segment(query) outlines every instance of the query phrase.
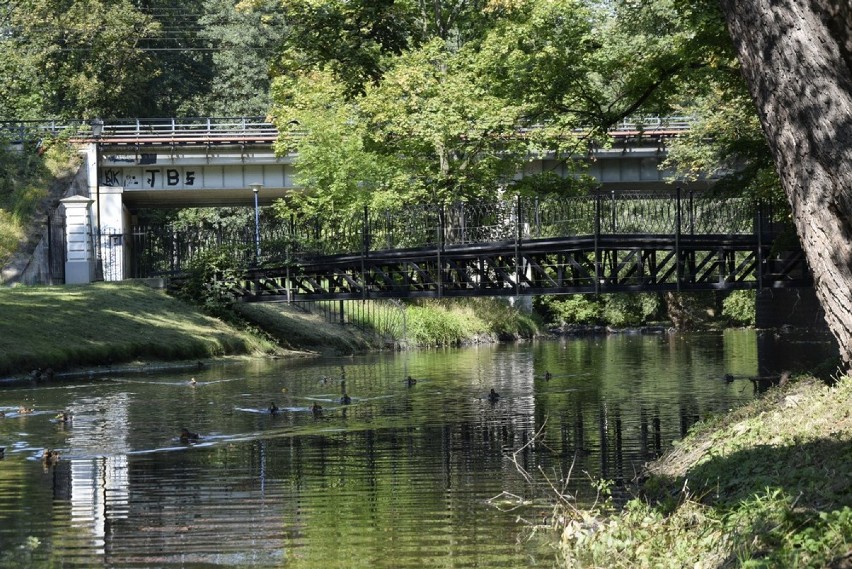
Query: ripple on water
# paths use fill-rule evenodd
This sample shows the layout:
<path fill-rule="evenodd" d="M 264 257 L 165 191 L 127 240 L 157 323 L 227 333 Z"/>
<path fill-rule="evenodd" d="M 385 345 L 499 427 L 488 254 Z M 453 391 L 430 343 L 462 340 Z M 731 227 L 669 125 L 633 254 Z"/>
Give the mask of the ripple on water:
<path fill-rule="evenodd" d="M 632 476 L 635 466 L 661 451 L 700 415 L 753 397 L 739 385 L 706 379 L 725 375 L 747 376 L 757 368 L 753 342 L 698 338 L 690 343 L 637 337 L 385 354 L 352 358 L 210 366 L 204 370 L 91 382 L 68 389 L 55 388 L 0 391 L 0 409 L 15 410 L 24 403 L 37 413 L 0 420 L 0 445 L 8 448 L 0 465 L 0 566 L 13 566 L 25 552 L 36 566 L 182 567 L 245 566 L 317 569 L 552 566 L 552 555 L 527 539 L 527 521 L 541 516 L 551 491 L 538 473 L 545 472 L 553 480 L 586 470 L 592 476 Z M 36 457 L 43 448 L 59 449 L 60 463 L 46 467 Z M 344 374 L 352 405 L 339 405 L 340 387 L 338 377 Z M 200 434 L 199 443 L 181 444 L 178 436 L 183 428 Z M 63 409 L 73 413 L 73 422 L 62 426 L 53 419 Z M 519 498 L 516 504 L 494 499 L 506 491 Z M 566 484 L 567 492 L 580 492 L 581 479 Z M 493 387 L 502 397 L 493 405 L 486 396 Z M 324 406 L 321 416 L 310 412 L 314 401 Z M 411 388 L 402 380 L 409 375 L 421 379 Z M 271 400 L 280 408 L 276 416 L 267 412 Z M 534 478 L 528 485 L 520 468 Z"/>

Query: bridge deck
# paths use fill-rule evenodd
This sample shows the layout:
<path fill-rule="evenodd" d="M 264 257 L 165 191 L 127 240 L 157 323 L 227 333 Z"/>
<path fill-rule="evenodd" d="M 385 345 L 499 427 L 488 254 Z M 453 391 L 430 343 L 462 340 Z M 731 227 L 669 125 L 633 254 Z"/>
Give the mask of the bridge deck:
<path fill-rule="evenodd" d="M 290 263 L 250 270 L 244 279 L 233 283 L 234 294 L 246 302 L 295 300 L 442 297 L 490 295 L 496 296 L 657 291 L 713 290 L 810 286 L 810 276 L 801 251 L 773 252 L 757 236 L 724 234 L 692 236 L 636 234 L 587 236 L 495 242 L 297 258 Z"/>

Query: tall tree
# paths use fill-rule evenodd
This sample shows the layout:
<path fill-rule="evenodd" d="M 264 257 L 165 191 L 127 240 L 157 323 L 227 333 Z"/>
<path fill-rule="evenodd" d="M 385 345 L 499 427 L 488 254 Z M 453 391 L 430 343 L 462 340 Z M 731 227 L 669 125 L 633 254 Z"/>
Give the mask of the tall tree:
<path fill-rule="evenodd" d="M 259 0 L 249 3 L 244 2 L 235 4 L 234 0 L 205 0 L 205 13 L 199 20 L 200 30 L 198 35 L 210 48 L 212 55 L 212 72 L 208 90 L 198 93 L 191 102 L 184 105 L 193 114 L 204 116 L 232 117 L 243 116 L 265 116 L 271 108 L 270 83 L 270 71 L 287 29 L 277 0 Z"/>
<path fill-rule="evenodd" d="M 12 0 L 4 5 L 2 14 L 4 30 L 0 38 L 0 113 L 10 118 L 25 118 L 115 116 L 140 104 L 147 95 L 139 86 L 145 83 L 154 71 L 151 59 L 141 46 L 143 40 L 158 33 L 158 26 L 151 18 L 138 11 L 131 0 L 106 1 L 102 0 Z"/>
<path fill-rule="evenodd" d="M 202 27 L 200 20 L 204 15 L 204 0 L 134 0 L 137 8 L 159 24 L 159 32 L 156 36 L 143 38 L 140 45 L 155 59 L 156 69 L 143 84 L 146 92 L 155 96 L 146 97 L 146 105 L 137 111 L 138 115 L 148 117 L 156 116 L 165 117 L 194 114 L 190 103 L 196 95 L 208 92 L 213 73 L 212 50 L 206 40 L 201 37 Z"/>
<path fill-rule="evenodd" d="M 794 221 L 814 277 L 817 294 L 825 311 L 827 322 L 840 347 L 841 356 L 848 367 L 852 360 L 852 6 L 845 0 L 719 0 L 736 48 L 783 186 L 792 207 Z"/>

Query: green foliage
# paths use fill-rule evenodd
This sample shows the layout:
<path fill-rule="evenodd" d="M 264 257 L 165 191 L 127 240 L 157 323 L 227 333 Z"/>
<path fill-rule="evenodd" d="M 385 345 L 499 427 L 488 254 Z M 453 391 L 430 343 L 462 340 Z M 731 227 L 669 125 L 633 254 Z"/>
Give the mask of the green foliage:
<path fill-rule="evenodd" d="M 740 290 L 731 292 L 722 302 L 722 314 L 732 322 L 743 325 L 754 326 L 756 322 L 756 292 L 752 290 Z"/>
<path fill-rule="evenodd" d="M 205 251 L 193 258 L 189 265 L 186 275 L 178 292 L 179 297 L 202 307 L 211 314 L 226 320 L 232 319 L 234 298 L 226 282 L 241 278 L 245 269 L 234 260 L 240 257 L 237 251 L 224 247 Z"/>
<path fill-rule="evenodd" d="M 548 320 L 555 325 L 567 324 L 572 325 L 596 325 L 602 323 L 603 305 L 601 299 L 590 295 L 581 295 L 577 294 L 563 297 L 543 296 L 537 299 L 537 308 L 549 316 Z"/>
<path fill-rule="evenodd" d="M 190 116 L 204 115 L 265 115 L 270 108 L 269 71 L 286 31 L 278 0 L 259 0 L 236 3 L 229 0 L 148 0 L 141 2 L 130 0 L 12 0 L 3 5 L 4 33 L 0 39 L 0 117 L 15 119 Z"/>
<path fill-rule="evenodd" d="M 275 53 L 284 40 L 287 28 L 278 0 L 263 0 L 250 3 L 242 2 L 236 4 L 231 0 L 206 0 L 203 13 L 198 20 L 198 39 L 217 48 L 211 54 L 209 88 L 202 91 L 198 90 L 192 98 L 180 106 L 179 113 L 190 115 L 225 117 L 266 116 L 271 108 L 270 83 L 270 66 Z"/>
<path fill-rule="evenodd" d="M 415 345 L 424 345 L 447 346 L 458 345 L 488 331 L 486 324 L 471 311 L 454 312 L 439 304 L 411 305 L 406 311 L 406 323 L 407 339 Z"/>
<path fill-rule="evenodd" d="M 542 296 L 537 301 L 537 310 L 543 313 L 550 323 L 555 326 L 572 325 L 606 325 L 616 327 L 624 327 L 641 325 L 659 319 L 663 304 L 658 294 L 648 293 L 613 293 L 597 297 L 590 295 Z"/>
<path fill-rule="evenodd" d="M 0 41 L 0 116 L 22 118 L 114 116 L 122 110 L 141 105 L 150 95 L 139 85 L 144 85 L 154 72 L 151 59 L 140 45 L 140 41 L 161 31 L 156 21 L 137 10 L 130 0 L 107 2 L 100 0 L 80 0 L 73 2 L 61 0 L 14 0 L 5 11 L 7 33 Z"/>
<path fill-rule="evenodd" d="M 662 304 L 657 294 L 647 293 L 617 293 L 605 295 L 603 299 L 604 303 L 602 315 L 605 322 L 610 325 L 616 327 L 636 326 L 658 318 Z"/>
<path fill-rule="evenodd" d="M 398 338 L 412 345 L 433 346 L 446 346 L 474 342 L 484 338 L 533 338 L 540 330 L 535 318 L 499 299 L 480 298 L 473 299 L 434 301 L 409 305 L 405 312 L 405 338 Z"/>
<path fill-rule="evenodd" d="M 348 96 L 360 94 L 367 83 L 378 81 L 382 74 L 382 59 L 387 55 L 400 53 L 416 40 L 415 17 L 418 11 L 413 1 L 381 2 L 370 0 L 345 1 L 341 0 L 296 0 L 280 4 L 284 19 L 291 28 L 285 39 L 282 54 L 277 63 L 277 74 L 284 77 L 314 69 L 327 71 L 341 84 L 343 93 Z"/>
<path fill-rule="evenodd" d="M 25 143 L 20 151 L 14 149 L 0 140 L 0 265 L 4 264 L 26 239 L 27 229 L 38 211 L 43 211 L 49 200 L 49 190 L 54 182 L 54 178 L 67 174 L 77 162 L 77 158 L 63 144 L 45 144 L 38 151 L 32 143 Z"/>

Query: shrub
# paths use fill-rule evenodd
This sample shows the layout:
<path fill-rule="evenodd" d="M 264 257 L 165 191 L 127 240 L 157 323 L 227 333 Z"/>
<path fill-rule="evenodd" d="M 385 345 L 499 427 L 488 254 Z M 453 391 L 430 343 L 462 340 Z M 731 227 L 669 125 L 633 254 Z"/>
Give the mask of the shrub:
<path fill-rule="evenodd" d="M 723 301 L 722 306 L 722 314 L 732 322 L 743 325 L 754 326 L 756 322 L 756 292 L 753 290 L 739 290 L 731 292 Z"/>

